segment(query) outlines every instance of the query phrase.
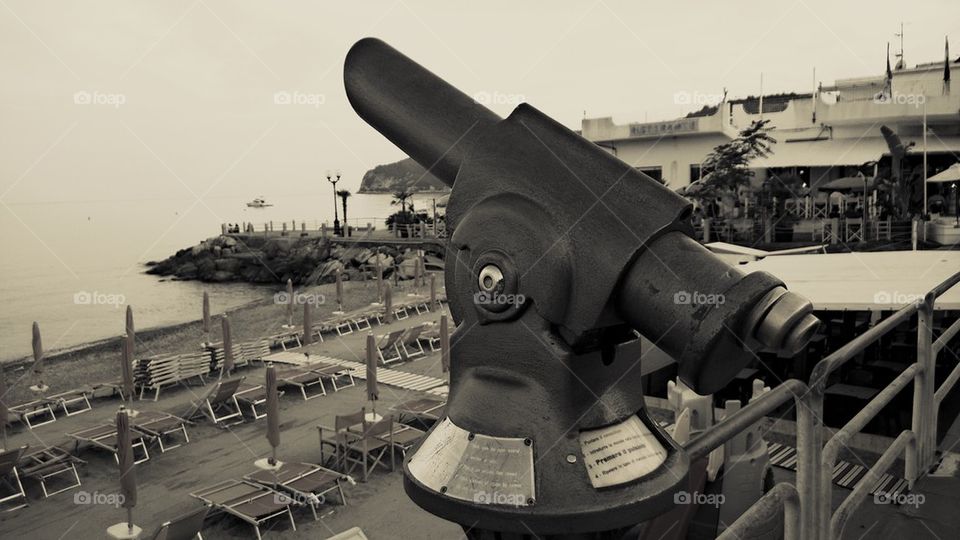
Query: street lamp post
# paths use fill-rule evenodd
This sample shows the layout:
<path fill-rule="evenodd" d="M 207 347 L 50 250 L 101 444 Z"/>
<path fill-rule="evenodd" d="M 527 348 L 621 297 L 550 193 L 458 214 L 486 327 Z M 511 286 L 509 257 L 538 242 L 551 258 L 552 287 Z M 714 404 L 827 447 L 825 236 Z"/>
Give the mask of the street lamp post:
<path fill-rule="evenodd" d="M 332 175 L 328 170 L 326 178 L 333 186 L 333 197 L 335 214 L 335 218 L 333 224 L 333 236 L 341 235 L 340 223 L 338 217 L 337 202 L 337 196 L 336 183 L 340 180 L 341 174 L 339 171 Z"/>

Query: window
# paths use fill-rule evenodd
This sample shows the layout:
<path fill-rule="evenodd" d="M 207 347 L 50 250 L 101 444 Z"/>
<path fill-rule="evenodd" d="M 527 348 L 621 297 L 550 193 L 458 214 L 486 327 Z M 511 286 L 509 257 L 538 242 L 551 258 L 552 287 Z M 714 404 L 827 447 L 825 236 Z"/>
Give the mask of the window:
<path fill-rule="evenodd" d="M 652 167 L 637 167 L 637 170 L 649 176 L 658 182 L 663 183 L 662 172 L 662 167 L 658 166 Z"/>

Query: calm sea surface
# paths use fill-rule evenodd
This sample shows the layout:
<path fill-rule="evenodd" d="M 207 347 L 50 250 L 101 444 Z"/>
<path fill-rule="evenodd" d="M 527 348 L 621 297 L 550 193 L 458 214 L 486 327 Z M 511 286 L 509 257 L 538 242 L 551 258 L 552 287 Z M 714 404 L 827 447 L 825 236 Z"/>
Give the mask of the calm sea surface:
<path fill-rule="evenodd" d="M 333 221 L 332 195 L 321 200 L 316 195 L 271 198 L 269 191 L 260 194 L 275 206 L 261 209 L 246 208 L 247 198 L 208 199 L 198 204 L 183 200 L 128 202 L 53 202 L 13 204 L 0 208 L 0 250 L 0 360 L 9 360 L 31 354 L 31 322 L 39 321 L 46 350 L 72 346 L 123 333 L 125 305 L 133 305 L 136 327 L 145 328 L 199 319 L 204 289 L 209 292 L 214 313 L 274 294 L 276 287 L 241 284 L 211 284 L 171 281 L 144 274 L 144 262 L 165 258 L 178 250 L 220 233 L 219 223 L 260 222 L 274 220 L 276 229 L 281 221 L 304 220 L 314 227 L 324 220 Z M 382 219 L 398 208 L 390 206 L 390 195 L 354 195 L 348 202 L 349 221 L 354 225 L 373 222 L 382 227 Z M 417 209 L 432 207 L 433 194 L 416 197 Z"/>

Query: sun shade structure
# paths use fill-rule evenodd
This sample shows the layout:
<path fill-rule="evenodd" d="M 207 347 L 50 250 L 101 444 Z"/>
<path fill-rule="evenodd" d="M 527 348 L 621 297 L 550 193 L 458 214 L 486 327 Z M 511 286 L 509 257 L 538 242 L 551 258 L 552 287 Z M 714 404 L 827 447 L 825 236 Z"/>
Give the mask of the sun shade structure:
<path fill-rule="evenodd" d="M 379 399 L 379 393 L 377 377 L 378 359 L 376 340 L 373 334 L 369 333 L 366 339 L 366 387 L 368 400 L 372 402 L 374 406 L 374 413 L 376 401 Z"/>
<path fill-rule="evenodd" d="M 224 354 L 223 363 L 221 370 L 221 376 L 225 374 L 229 376 L 234 366 L 234 361 L 232 337 L 232 333 L 229 319 L 225 313 L 221 320 L 222 329 L 223 347 Z"/>
<path fill-rule="evenodd" d="M 203 294 L 202 319 L 203 330 L 206 337 L 206 342 L 209 343 L 210 341 L 211 324 L 209 295 L 205 290 Z"/>
<path fill-rule="evenodd" d="M 128 340 L 124 339 L 121 343 L 121 384 L 123 391 L 123 395 L 132 402 L 135 389 L 135 383 L 133 369 L 133 354 Z"/>
<path fill-rule="evenodd" d="M 304 346 L 313 344 L 313 333 L 312 310 L 311 302 L 304 302 L 303 313 L 303 330 L 302 343 Z"/>
<path fill-rule="evenodd" d="M 44 361 L 43 349 L 39 325 L 35 320 L 32 327 L 32 344 L 33 356 L 32 373 L 37 382 L 29 388 L 35 392 L 39 393 L 44 392 L 50 388 L 43 382 Z"/>
<path fill-rule="evenodd" d="M 393 322 L 394 316 L 393 310 L 392 291 L 392 287 L 388 284 L 385 289 L 383 303 L 384 301 L 384 324 L 388 324 Z"/>
<path fill-rule="evenodd" d="M 337 270 L 336 274 L 336 292 L 337 310 L 341 313 L 343 310 L 343 303 L 344 293 L 342 277 L 342 272 Z"/>
<path fill-rule="evenodd" d="M 956 182 L 960 181 L 960 163 L 955 163 L 948 168 L 927 179 L 927 183 L 943 183 Z"/>
<path fill-rule="evenodd" d="M 119 523 L 108 528 L 108 535 L 113 538 L 137 538 L 142 530 L 133 523 L 133 510 L 137 502 L 137 491 L 135 471 L 135 459 L 132 445 L 130 420 L 127 409 L 121 405 L 116 417 L 116 431 L 117 459 L 120 476 L 120 494 L 121 498 L 120 505 L 127 510 L 127 523 Z"/>
<path fill-rule="evenodd" d="M 267 438 L 271 446 L 271 457 L 268 462 L 269 466 L 274 467 L 278 466 L 277 455 L 277 449 L 280 444 L 279 398 L 276 368 L 271 362 L 266 368 L 266 374 L 265 378 L 266 392 Z"/>
<path fill-rule="evenodd" d="M 288 278 L 286 286 L 286 297 L 287 301 L 286 306 L 287 321 L 287 325 L 290 329 L 293 327 L 294 293 L 292 280 Z"/>

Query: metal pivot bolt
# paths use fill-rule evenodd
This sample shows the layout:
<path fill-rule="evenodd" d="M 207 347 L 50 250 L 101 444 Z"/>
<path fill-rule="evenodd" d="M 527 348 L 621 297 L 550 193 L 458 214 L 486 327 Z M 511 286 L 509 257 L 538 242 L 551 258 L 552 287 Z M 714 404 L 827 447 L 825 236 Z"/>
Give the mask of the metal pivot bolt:
<path fill-rule="evenodd" d="M 478 285 L 481 292 L 495 294 L 499 292 L 502 287 L 504 277 L 500 268 L 492 264 L 488 264 L 483 267 L 478 276 Z"/>

